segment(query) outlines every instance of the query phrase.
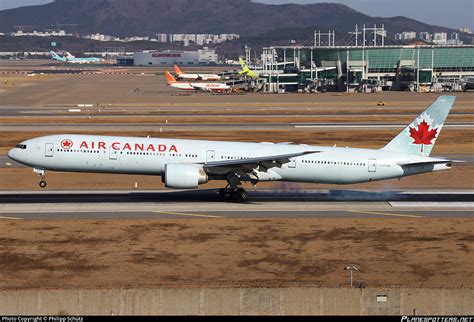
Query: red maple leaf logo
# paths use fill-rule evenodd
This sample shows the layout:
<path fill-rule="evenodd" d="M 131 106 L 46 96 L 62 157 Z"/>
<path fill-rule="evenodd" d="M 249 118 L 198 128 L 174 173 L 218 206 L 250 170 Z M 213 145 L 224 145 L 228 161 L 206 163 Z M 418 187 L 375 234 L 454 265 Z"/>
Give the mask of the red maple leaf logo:
<path fill-rule="evenodd" d="M 418 123 L 418 128 L 414 128 L 410 127 L 409 129 L 410 133 L 410 137 L 415 141 L 411 142 L 414 144 L 421 144 L 421 152 L 423 152 L 423 145 L 431 145 L 432 143 L 431 141 L 436 138 L 436 135 L 438 130 L 437 128 L 429 129 L 430 127 L 424 119 L 419 125 Z"/>
<path fill-rule="evenodd" d="M 65 139 L 61 141 L 61 147 L 65 149 L 68 149 L 72 147 L 73 143 L 72 141 L 68 139 Z"/>

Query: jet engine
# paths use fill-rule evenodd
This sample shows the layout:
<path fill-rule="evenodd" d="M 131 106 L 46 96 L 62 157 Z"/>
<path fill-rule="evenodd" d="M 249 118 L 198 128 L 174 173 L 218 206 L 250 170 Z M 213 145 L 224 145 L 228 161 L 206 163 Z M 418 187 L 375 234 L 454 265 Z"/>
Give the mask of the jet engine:
<path fill-rule="evenodd" d="M 197 188 L 199 184 L 208 183 L 208 177 L 205 171 L 203 170 L 202 165 L 194 164 L 177 163 L 175 164 L 166 164 L 165 169 L 164 182 L 166 187 L 170 188 L 179 189 L 192 189 Z"/>

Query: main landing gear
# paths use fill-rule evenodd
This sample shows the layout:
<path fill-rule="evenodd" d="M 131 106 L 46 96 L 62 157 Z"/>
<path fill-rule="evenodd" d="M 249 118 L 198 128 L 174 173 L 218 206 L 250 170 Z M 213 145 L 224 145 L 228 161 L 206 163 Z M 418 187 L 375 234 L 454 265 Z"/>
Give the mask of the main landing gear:
<path fill-rule="evenodd" d="M 33 169 L 33 172 L 37 173 L 41 178 L 41 182 L 40 180 L 39 185 L 41 188 L 45 188 L 47 185 L 47 183 L 45 179 L 45 171 L 43 170 L 37 169 Z"/>
<path fill-rule="evenodd" d="M 225 201 L 240 202 L 244 202 L 247 200 L 248 196 L 247 192 L 242 188 L 234 187 L 227 187 L 225 188 L 221 188 L 219 191 L 219 196 L 220 200 Z"/>

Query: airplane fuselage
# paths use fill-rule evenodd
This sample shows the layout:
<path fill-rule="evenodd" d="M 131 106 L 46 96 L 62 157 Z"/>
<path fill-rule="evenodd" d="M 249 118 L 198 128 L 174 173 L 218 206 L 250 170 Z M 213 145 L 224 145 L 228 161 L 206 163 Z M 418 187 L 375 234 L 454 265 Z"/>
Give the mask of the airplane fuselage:
<path fill-rule="evenodd" d="M 193 80 L 212 81 L 217 81 L 221 79 L 221 77 L 217 75 L 213 74 L 179 74 L 178 77 L 178 79 L 185 80 L 193 81 Z"/>
<path fill-rule="evenodd" d="M 212 162 L 260 157 L 268 155 L 278 155 L 309 151 L 318 151 L 318 152 L 291 158 L 290 162 L 270 168 L 266 171 L 254 170 L 254 174 L 259 181 L 282 181 L 315 183 L 348 184 L 402 177 L 415 174 L 450 169 L 449 161 L 432 164 L 423 163 L 408 167 L 401 165 L 407 162 L 424 162 L 437 159 L 422 156 L 370 149 L 312 146 L 291 144 L 253 143 L 153 138 L 63 134 L 46 136 L 32 139 L 23 142 L 9 152 L 9 157 L 19 162 L 37 169 L 72 172 L 139 174 L 163 176 L 168 164 L 192 164 L 205 165 Z M 217 173 L 210 173 L 209 180 L 225 180 Z"/>
<path fill-rule="evenodd" d="M 230 90 L 231 87 L 223 83 L 219 83 L 189 82 L 173 82 L 168 84 L 170 85 L 170 86 L 178 89 L 185 90 L 191 90 L 212 91 L 223 91 Z"/>

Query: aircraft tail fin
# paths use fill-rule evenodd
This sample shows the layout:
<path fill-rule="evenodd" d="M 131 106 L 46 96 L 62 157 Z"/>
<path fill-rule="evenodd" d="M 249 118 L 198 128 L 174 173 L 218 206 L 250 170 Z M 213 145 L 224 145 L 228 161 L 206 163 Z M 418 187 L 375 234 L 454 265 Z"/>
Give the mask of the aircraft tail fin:
<path fill-rule="evenodd" d="M 243 71 L 245 72 L 250 70 L 250 69 L 246 63 L 243 59 L 244 58 L 239 57 L 239 62 Z"/>
<path fill-rule="evenodd" d="M 424 111 L 393 139 L 388 144 L 381 149 L 383 150 L 425 156 L 429 156 L 434 145 L 439 135 L 450 110 L 453 105 L 456 98 L 455 96 L 440 96 L 435 102 Z"/>
<path fill-rule="evenodd" d="M 239 61 L 240 64 L 243 70 L 239 71 L 239 74 L 245 76 L 245 77 L 258 78 L 258 75 L 253 71 L 250 68 L 242 58 L 240 56 Z"/>
<path fill-rule="evenodd" d="M 50 52 L 52 59 L 58 60 L 60 61 L 64 61 L 65 59 L 65 58 L 59 55 L 54 51 L 50 51 Z"/>
<path fill-rule="evenodd" d="M 183 74 L 182 70 L 180 69 L 178 65 L 175 64 L 174 67 L 174 69 L 177 75 L 179 75 Z"/>
<path fill-rule="evenodd" d="M 166 71 L 165 73 L 166 79 L 168 84 L 175 83 L 176 81 L 169 71 Z"/>

